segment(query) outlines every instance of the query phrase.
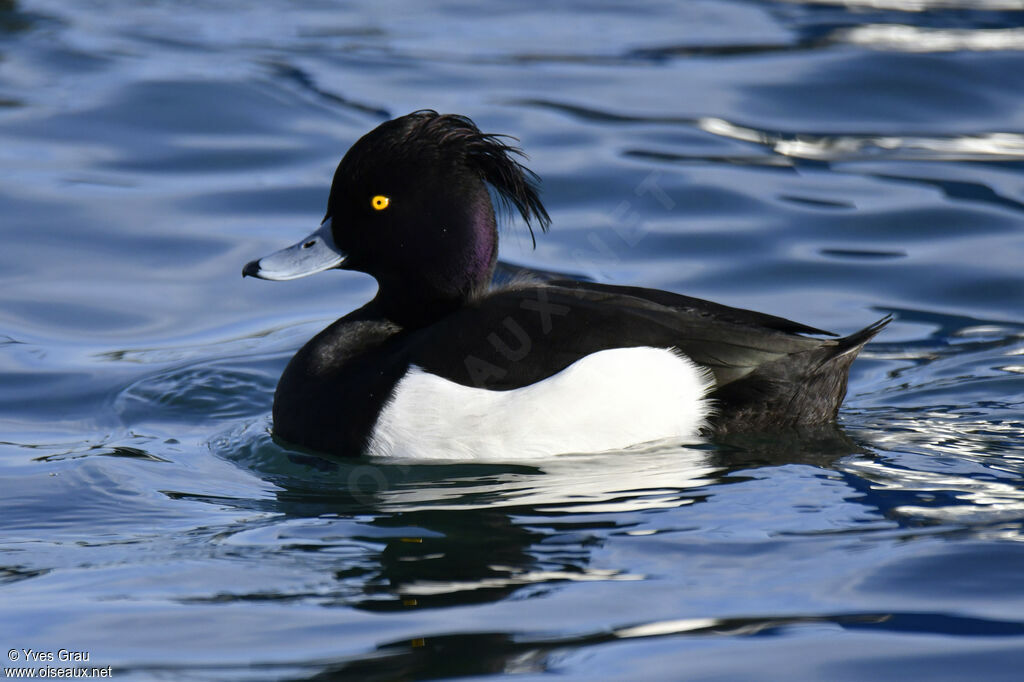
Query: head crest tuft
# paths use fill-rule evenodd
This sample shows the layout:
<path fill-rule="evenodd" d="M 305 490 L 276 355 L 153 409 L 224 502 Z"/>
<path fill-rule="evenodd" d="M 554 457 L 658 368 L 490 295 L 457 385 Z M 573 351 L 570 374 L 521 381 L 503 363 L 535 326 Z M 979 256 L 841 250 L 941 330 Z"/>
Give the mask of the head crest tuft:
<path fill-rule="evenodd" d="M 410 135 L 433 139 L 439 146 L 462 153 L 465 164 L 477 172 L 480 177 L 494 189 L 503 207 L 508 210 L 515 209 L 522 216 L 530 232 L 534 247 L 536 243 L 533 227 L 534 219 L 545 233 L 550 223 L 550 218 L 539 196 L 539 177 L 519 162 L 515 157 L 527 158 L 521 149 L 504 141 L 516 139 L 506 135 L 482 133 L 472 120 L 464 116 L 452 114 L 440 114 L 432 110 L 420 110 L 403 117 L 411 122 Z"/>

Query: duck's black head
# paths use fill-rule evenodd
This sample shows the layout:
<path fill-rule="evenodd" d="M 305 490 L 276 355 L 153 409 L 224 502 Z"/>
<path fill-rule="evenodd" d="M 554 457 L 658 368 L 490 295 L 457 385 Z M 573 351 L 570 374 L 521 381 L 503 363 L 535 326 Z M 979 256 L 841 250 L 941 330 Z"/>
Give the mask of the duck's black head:
<path fill-rule="evenodd" d="M 531 230 L 534 219 L 545 230 L 550 220 L 538 196 L 536 176 L 517 161 L 520 150 L 503 142 L 503 136 L 482 133 L 470 119 L 456 115 L 442 115 L 432 111 L 418 111 L 384 123 L 357 141 L 342 159 L 335 173 L 322 228 L 300 243 L 246 266 L 242 274 L 271 279 L 291 279 L 334 267 L 367 272 L 379 282 L 379 292 L 372 305 L 381 314 L 401 324 L 422 324 L 455 308 L 488 286 L 496 263 L 498 242 L 495 215 L 488 183 L 503 202 L 519 211 Z"/>

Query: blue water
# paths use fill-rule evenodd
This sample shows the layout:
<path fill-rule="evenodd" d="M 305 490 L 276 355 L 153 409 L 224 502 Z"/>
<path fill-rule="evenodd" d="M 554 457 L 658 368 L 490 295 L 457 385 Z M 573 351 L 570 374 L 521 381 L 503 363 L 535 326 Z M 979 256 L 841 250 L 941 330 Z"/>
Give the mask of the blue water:
<path fill-rule="evenodd" d="M 89 651 L 90 664 L 131 680 L 425 679 L 458 677 L 581 680 L 890 680 L 1019 679 L 1024 646 L 1024 4 L 1013 0 L 733 0 L 623 3 L 421 2 L 0 0 L 0 650 Z M 242 264 L 302 237 L 319 224 L 335 164 L 353 140 L 386 118 L 424 107 L 471 115 L 485 131 L 517 135 L 540 175 L 554 224 L 534 249 L 522 225 L 505 229 L 501 256 L 507 265 L 683 292 L 848 333 L 890 312 L 896 320 L 856 362 L 836 432 L 499 465 L 330 462 L 278 446 L 268 435 L 271 394 L 286 360 L 312 333 L 373 296 L 374 282 L 361 274 L 335 272 L 285 284 L 240 279 Z"/>

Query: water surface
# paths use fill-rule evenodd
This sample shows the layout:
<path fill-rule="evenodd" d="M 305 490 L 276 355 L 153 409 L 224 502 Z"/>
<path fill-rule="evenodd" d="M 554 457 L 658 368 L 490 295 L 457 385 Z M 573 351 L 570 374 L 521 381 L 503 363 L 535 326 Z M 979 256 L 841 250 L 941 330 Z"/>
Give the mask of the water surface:
<path fill-rule="evenodd" d="M 1024 657 L 1024 172 L 1024 6 L 1012 0 L 716 1 L 629 3 L 521 3 L 149 2 L 0 0 L 0 529 L 1 640 L 11 648 L 84 650 L 119 679 L 428 679 L 509 674 L 566 679 L 1016 679 Z M 287 358 L 313 333 L 374 295 L 373 280 L 356 273 L 330 273 L 281 285 L 240 279 L 241 264 L 309 234 L 321 218 L 334 165 L 352 142 L 384 119 L 424 107 L 471 115 L 484 130 L 516 135 L 540 176 L 554 228 L 537 243 L 514 221 L 502 233 L 505 264 L 683 292 L 848 333 L 890 313 L 896 320 L 855 363 L 839 429 L 692 446 L 668 446 L 536 464 L 331 462 L 284 448 L 268 436 L 271 394 Z"/>

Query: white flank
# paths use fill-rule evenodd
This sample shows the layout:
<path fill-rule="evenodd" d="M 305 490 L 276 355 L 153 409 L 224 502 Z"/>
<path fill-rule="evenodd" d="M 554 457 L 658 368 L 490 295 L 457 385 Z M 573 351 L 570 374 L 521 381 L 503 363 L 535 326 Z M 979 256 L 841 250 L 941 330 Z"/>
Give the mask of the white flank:
<path fill-rule="evenodd" d="M 511 461 L 569 453 L 601 452 L 662 439 L 694 440 L 711 409 L 705 397 L 714 383 L 709 373 L 675 350 L 644 347 L 605 350 L 585 357 L 544 381 L 514 390 L 496 391 L 460 385 L 414 367 L 399 381 L 381 413 L 370 438 L 369 456 L 425 459 Z"/>

